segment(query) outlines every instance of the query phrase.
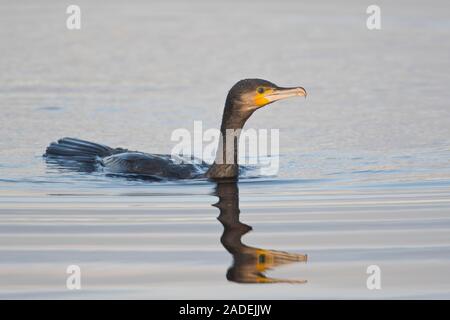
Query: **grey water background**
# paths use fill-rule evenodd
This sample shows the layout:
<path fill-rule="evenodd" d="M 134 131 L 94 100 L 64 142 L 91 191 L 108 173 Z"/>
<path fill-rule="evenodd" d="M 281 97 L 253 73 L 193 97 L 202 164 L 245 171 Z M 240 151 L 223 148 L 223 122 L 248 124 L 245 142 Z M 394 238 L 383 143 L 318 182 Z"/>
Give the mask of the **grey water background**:
<path fill-rule="evenodd" d="M 368 1 L 325 2 L 299 1 L 126 1 L 40 1 L 0 2 L 0 292 L 0 298 L 450 298 L 450 102 L 449 77 L 450 28 L 449 7 L 447 1 L 377 1 L 382 13 L 382 30 L 369 31 L 366 27 Z M 101 173 L 78 173 L 47 166 L 41 157 L 48 143 L 65 135 L 157 154 L 172 150 L 171 132 L 178 128 L 192 129 L 194 120 L 202 120 L 204 128 L 218 128 L 227 91 L 239 78 L 262 77 L 283 86 L 300 85 L 308 89 L 308 98 L 283 101 L 255 112 L 245 128 L 280 129 L 280 170 L 276 177 L 243 178 L 239 184 L 241 221 L 254 227 L 242 240 L 247 245 L 308 255 L 308 262 L 285 265 L 266 272 L 270 277 L 307 280 L 306 284 L 239 284 L 225 279 L 233 258 L 220 243 L 223 227 L 217 220 L 215 184 L 205 181 L 152 183 L 107 177 Z M 66 266 L 78 264 L 82 271 L 82 291 L 66 290 Z M 69 4 L 79 4 L 82 12 L 82 30 L 66 30 L 66 9 Z M 366 268 L 374 263 L 382 269 L 382 290 L 366 289 Z"/>

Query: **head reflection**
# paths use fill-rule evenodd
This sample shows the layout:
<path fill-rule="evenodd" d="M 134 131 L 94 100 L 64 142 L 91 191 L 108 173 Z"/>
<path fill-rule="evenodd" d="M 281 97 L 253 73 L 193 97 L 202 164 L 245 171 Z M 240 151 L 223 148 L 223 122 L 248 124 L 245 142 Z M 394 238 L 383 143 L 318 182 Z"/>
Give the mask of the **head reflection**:
<path fill-rule="evenodd" d="M 236 181 L 218 182 L 215 191 L 215 195 L 220 199 L 214 206 L 220 210 L 220 214 L 218 220 L 223 224 L 224 230 L 220 240 L 225 249 L 233 256 L 233 264 L 228 270 L 226 276 L 229 281 L 240 283 L 305 283 L 307 280 L 300 280 L 278 279 L 267 277 L 265 272 L 283 265 L 299 262 L 306 262 L 307 255 L 257 248 L 248 246 L 242 243 L 241 238 L 253 228 L 240 222 L 239 217 L 240 212 L 239 207 L 239 193 Z"/>

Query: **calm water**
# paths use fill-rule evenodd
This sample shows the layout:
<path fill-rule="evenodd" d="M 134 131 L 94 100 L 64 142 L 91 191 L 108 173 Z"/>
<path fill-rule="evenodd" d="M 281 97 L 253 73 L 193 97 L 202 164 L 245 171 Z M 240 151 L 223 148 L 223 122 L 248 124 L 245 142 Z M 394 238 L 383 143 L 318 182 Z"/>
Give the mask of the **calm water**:
<path fill-rule="evenodd" d="M 67 2 L 51 1 L 13 3 L 1 0 L 0 41 L 0 298 L 444 298 L 450 298 L 450 72 L 450 30 L 449 7 L 446 1 L 433 1 L 433 5 L 419 1 L 378 1 L 382 11 L 382 31 L 368 31 L 365 26 L 367 5 L 352 0 L 336 7 L 331 1 L 314 4 L 310 1 L 270 2 L 152 2 L 78 1 L 82 11 L 82 29 L 70 32 L 65 26 Z M 48 143 L 66 135 L 148 152 L 167 153 L 172 149 L 171 132 L 178 128 L 192 129 L 194 120 L 202 120 L 204 129 L 218 127 L 227 90 L 239 79 L 248 77 L 266 78 L 280 85 L 303 85 L 309 92 L 308 98 L 277 103 L 254 113 L 246 128 L 280 128 L 280 169 L 277 177 L 242 178 L 238 185 L 218 185 L 205 181 L 150 183 L 69 171 L 47 166 L 41 156 Z M 82 268 L 82 291 L 66 290 L 66 267 L 75 264 Z M 367 266 L 377 264 L 382 270 L 382 290 L 366 289 Z"/>

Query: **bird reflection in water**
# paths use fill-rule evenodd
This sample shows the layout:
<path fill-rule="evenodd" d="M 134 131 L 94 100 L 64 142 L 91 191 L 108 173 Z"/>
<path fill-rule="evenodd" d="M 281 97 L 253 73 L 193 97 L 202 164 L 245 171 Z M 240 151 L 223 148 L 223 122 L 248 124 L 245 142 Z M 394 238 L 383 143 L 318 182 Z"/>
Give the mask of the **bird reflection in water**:
<path fill-rule="evenodd" d="M 265 272 L 283 265 L 299 262 L 307 262 L 307 255 L 257 248 L 248 246 L 242 243 L 241 238 L 253 228 L 239 221 L 239 216 L 240 212 L 239 207 L 239 191 L 236 181 L 227 181 L 217 183 L 214 195 L 218 196 L 219 200 L 214 206 L 220 210 L 219 220 L 223 226 L 224 230 L 220 240 L 225 249 L 233 256 L 233 264 L 228 270 L 226 276 L 229 281 L 240 283 L 306 283 L 306 280 L 277 279 L 266 276 Z"/>

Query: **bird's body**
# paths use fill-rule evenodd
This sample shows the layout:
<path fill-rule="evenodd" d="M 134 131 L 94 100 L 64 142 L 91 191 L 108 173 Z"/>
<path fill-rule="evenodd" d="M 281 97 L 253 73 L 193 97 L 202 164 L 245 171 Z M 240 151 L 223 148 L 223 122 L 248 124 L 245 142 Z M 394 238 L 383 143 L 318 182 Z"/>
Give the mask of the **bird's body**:
<path fill-rule="evenodd" d="M 178 163 L 174 161 L 171 155 L 150 154 L 139 152 L 127 152 L 105 157 L 107 158 L 102 159 L 102 165 L 110 172 L 114 173 L 144 175 L 154 176 L 155 178 L 178 179 L 188 179 L 199 178 L 203 176 L 201 169 L 202 167 L 193 163 Z"/>
<path fill-rule="evenodd" d="M 108 173 L 134 175 L 156 179 L 192 179 L 205 177 L 213 179 L 232 178 L 237 178 L 239 171 L 237 159 L 237 147 L 228 148 L 227 138 L 233 146 L 237 146 L 239 135 L 228 136 L 228 131 L 242 129 L 245 123 L 255 110 L 263 106 L 278 100 L 293 96 L 306 96 L 306 92 L 302 87 L 290 88 L 281 88 L 270 82 L 259 79 L 246 79 L 240 81 L 233 86 L 229 92 L 226 100 L 221 127 L 221 142 L 217 151 L 216 161 L 209 167 L 204 161 L 187 161 L 172 155 L 152 154 L 119 148 L 113 148 L 100 144 L 73 138 L 64 138 L 50 144 L 47 148 L 45 156 L 49 162 L 55 162 L 63 166 L 71 166 L 75 163 L 89 166 L 93 170 L 101 168 Z"/>
<path fill-rule="evenodd" d="M 156 180 L 165 179 L 171 180 L 178 179 L 190 179 L 203 177 L 207 164 L 202 162 L 199 163 L 182 161 L 171 155 L 159 154 L 152 154 L 119 148 L 113 148 L 103 145 L 83 140 L 72 138 L 62 138 L 57 142 L 51 143 L 46 152 L 47 160 L 52 163 L 56 163 L 63 166 L 69 162 L 73 162 L 90 166 L 95 169 L 102 170 L 110 174 L 116 174 L 120 175 L 125 174 L 133 175 L 137 177 L 147 178 Z"/>

